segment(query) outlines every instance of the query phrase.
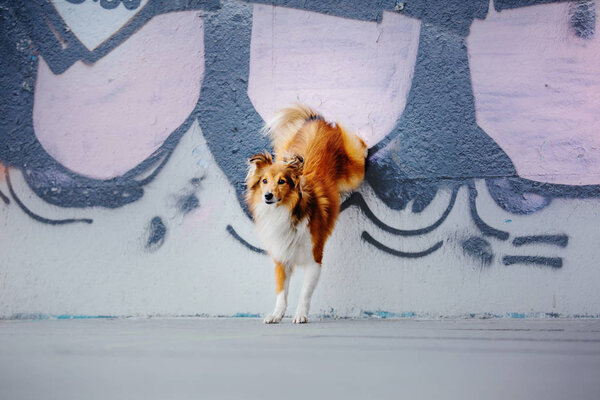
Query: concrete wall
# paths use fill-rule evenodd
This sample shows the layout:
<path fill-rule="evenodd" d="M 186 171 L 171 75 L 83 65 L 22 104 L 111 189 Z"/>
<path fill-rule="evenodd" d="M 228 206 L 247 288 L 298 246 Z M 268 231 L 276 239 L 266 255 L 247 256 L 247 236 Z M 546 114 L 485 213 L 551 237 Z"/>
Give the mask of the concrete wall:
<path fill-rule="evenodd" d="M 32 0 L 0 2 L 0 160 L 3 164 L 0 185 L 0 317 L 30 316 L 169 315 L 248 315 L 269 312 L 274 299 L 273 266 L 259 243 L 240 199 L 247 157 L 270 146 L 258 132 L 264 120 L 280 107 L 301 101 L 357 131 L 370 146 L 367 180 L 347 199 L 333 236 L 326 246 L 322 278 L 313 301 L 312 314 L 345 316 L 480 315 L 539 316 L 600 314 L 600 112 L 600 43 L 596 1 L 502 0 L 323 1 L 287 0 L 264 1 Z M 298 279 L 292 281 L 291 310 L 300 287 Z"/>

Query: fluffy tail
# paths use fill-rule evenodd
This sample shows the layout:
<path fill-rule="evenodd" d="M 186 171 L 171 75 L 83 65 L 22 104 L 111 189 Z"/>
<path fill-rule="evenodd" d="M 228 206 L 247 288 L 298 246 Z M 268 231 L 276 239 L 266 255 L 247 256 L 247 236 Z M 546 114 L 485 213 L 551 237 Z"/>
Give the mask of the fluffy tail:
<path fill-rule="evenodd" d="M 280 148 L 291 139 L 294 134 L 303 126 L 306 121 L 318 119 L 323 119 L 323 117 L 317 112 L 306 106 L 299 104 L 294 106 L 282 109 L 275 114 L 265 125 L 262 130 L 263 134 L 270 136 L 274 148 L 276 149 Z"/>

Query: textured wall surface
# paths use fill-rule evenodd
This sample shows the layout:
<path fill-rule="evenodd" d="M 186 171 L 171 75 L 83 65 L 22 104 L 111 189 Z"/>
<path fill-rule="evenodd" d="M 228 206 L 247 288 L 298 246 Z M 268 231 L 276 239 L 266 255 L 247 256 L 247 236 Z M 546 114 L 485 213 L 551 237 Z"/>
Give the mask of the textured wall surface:
<path fill-rule="evenodd" d="M 326 246 L 322 278 L 313 300 L 312 314 L 346 316 L 478 315 L 539 316 L 600 314 L 600 69 L 599 6 L 596 0 L 423 0 L 327 1 L 307 0 L 241 1 L 233 0 L 0 0 L 0 316 L 199 315 L 254 315 L 269 311 L 274 297 L 273 269 L 241 201 L 247 156 L 270 147 L 259 132 L 264 120 L 278 108 L 300 101 L 358 132 L 369 145 L 367 178 L 358 191 L 346 197 L 335 232 Z M 295 306 L 300 279 L 292 280 L 291 307 Z"/>

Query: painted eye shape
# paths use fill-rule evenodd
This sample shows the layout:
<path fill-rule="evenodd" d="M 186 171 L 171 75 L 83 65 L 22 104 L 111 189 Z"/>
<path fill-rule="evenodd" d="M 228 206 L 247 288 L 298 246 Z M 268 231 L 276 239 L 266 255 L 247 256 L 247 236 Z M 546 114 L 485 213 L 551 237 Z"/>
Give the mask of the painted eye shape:
<path fill-rule="evenodd" d="M 263 179 L 262 182 L 264 184 L 268 183 L 267 182 L 267 179 Z"/>
<path fill-rule="evenodd" d="M 278 184 L 281 185 L 287 182 L 284 181 L 286 180 L 281 179 L 279 179 Z"/>

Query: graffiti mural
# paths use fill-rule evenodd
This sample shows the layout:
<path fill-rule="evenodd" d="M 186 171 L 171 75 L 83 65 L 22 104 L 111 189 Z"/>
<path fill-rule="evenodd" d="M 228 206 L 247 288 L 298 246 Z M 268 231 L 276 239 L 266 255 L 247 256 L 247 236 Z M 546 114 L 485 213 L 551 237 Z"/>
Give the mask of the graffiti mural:
<path fill-rule="evenodd" d="M 282 106 L 301 101 L 356 131 L 370 146 L 365 184 L 343 199 L 341 229 L 346 238 L 357 239 L 362 253 L 398 265 L 439 260 L 449 251 L 488 271 L 495 267 L 532 266 L 552 274 L 569 265 L 566 254 L 577 244 L 574 225 L 527 224 L 572 201 L 597 202 L 600 192 L 600 47 L 596 0 L 379 0 L 367 3 L 360 0 L 204 0 L 182 1 L 146 0 L 17 0 L 0 3 L 0 208 L 17 210 L 33 220 L 50 226 L 77 227 L 98 233 L 113 216 L 138 216 L 136 245 L 149 257 L 160 258 L 161 254 L 186 253 L 172 246 L 196 246 L 206 253 L 221 244 L 194 234 L 199 228 L 205 236 L 216 232 L 228 241 L 227 256 L 265 260 L 264 251 L 254 237 L 243 200 L 246 158 L 271 147 L 260 131 L 264 121 Z"/>

